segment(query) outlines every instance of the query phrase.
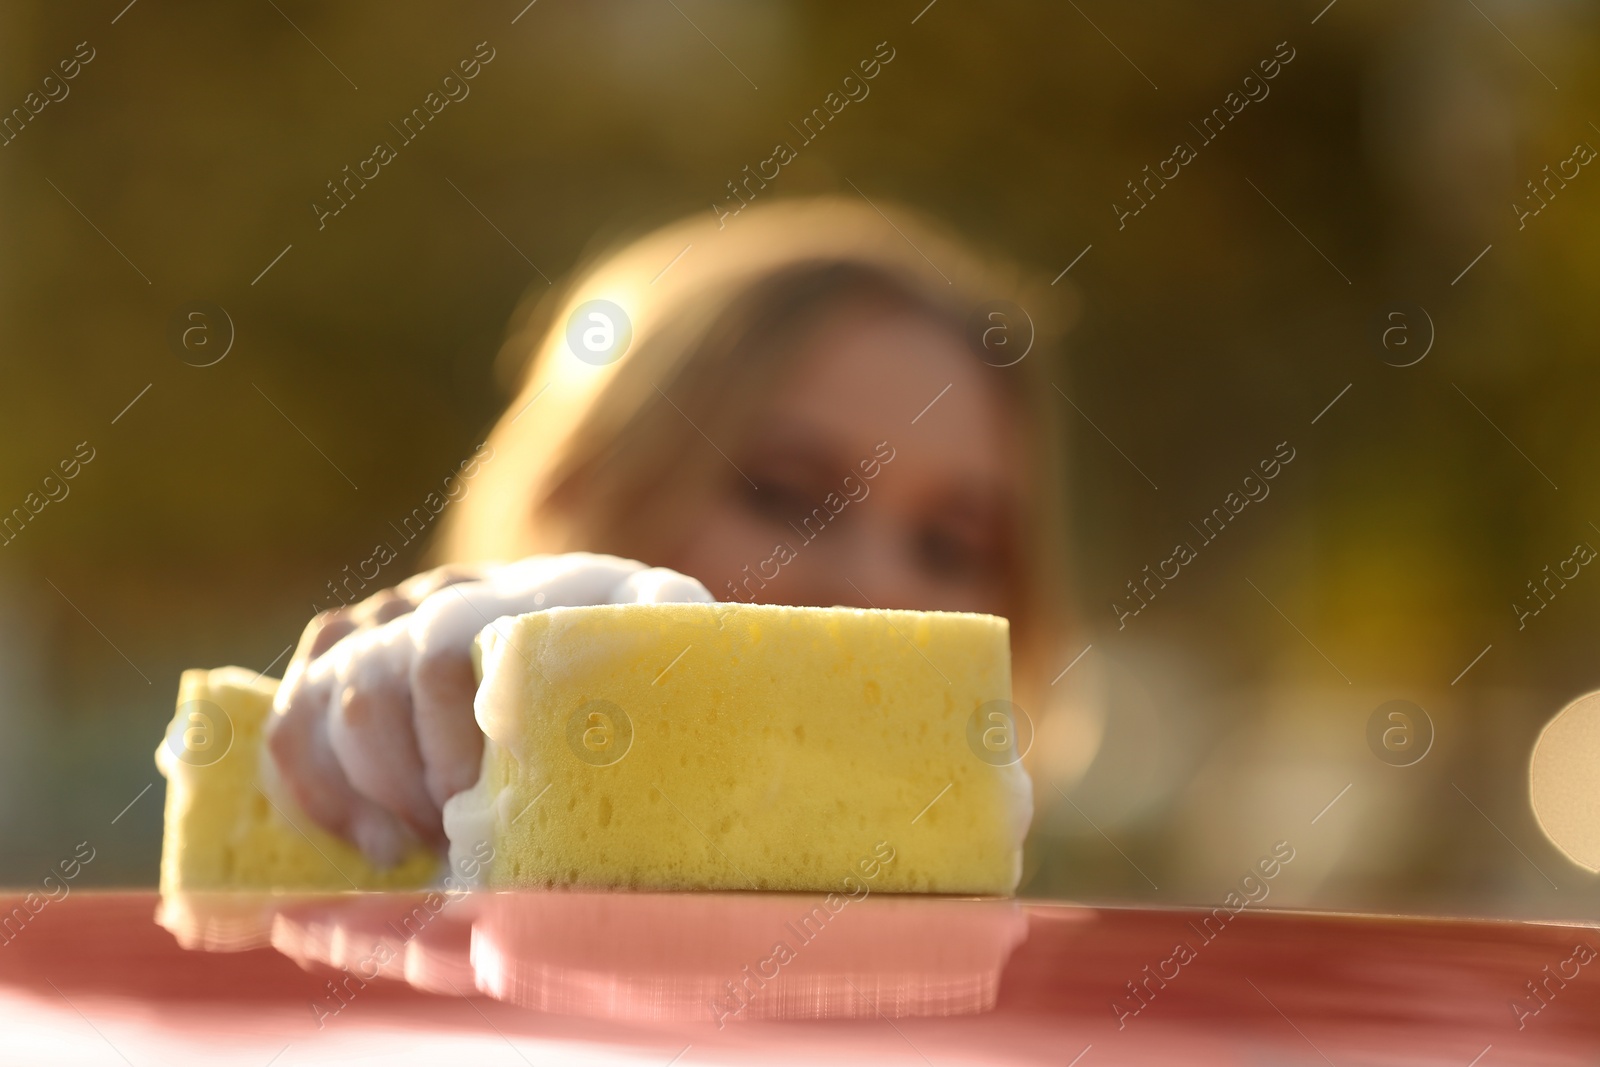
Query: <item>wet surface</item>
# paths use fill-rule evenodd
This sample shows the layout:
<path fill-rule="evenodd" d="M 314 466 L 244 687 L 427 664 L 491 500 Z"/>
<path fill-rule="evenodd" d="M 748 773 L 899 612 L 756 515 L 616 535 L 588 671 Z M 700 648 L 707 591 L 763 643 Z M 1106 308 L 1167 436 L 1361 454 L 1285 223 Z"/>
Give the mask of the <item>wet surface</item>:
<path fill-rule="evenodd" d="M 515 892 L 456 895 L 409 893 L 319 895 L 79 893 L 43 904 L 8 895 L 0 947 L 0 1014 L 5 1062 L 295 1064 L 341 1061 L 437 1063 L 442 1055 L 495 1063 L 800 1063 L 1301 1064 L 1593 1064 L 1600 1055 L 1600 929 L 1576 926 L 1245 911 L 1110 909 L 1005 900 L 874 895 Z"/>

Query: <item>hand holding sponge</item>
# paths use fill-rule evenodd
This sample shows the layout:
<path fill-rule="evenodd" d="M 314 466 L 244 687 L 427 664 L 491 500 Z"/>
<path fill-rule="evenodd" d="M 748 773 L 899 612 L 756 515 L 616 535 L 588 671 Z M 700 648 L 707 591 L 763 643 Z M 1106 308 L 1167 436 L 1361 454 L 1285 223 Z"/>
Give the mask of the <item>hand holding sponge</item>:
<path fill-rule="evenodd" d="M 492 620 L 476 640 L 481 679 L 473 707 L 484 741 L 479 781 L 444 804 L 451 877 L 497 887 L 565 885 L 687 889 L 835 890 L 866 863 L 878 891 L 1010 893 L 1017 884 L 1032 795 L 1016 746 L 1017 711 L 1012 704 L 1006 620 L 970 614 L 700 603 L 624 603 L 556 607 Z M 169 782 L 162 866 L 163 890 L 224 888 L 375 889 L 425 885 L 445 872 L 445 858 L 414 841 L 397 864 L 380 869 L 349 843 L 311 823 L 280 785 L 264 745 L 277 682 L 238 668 L 185 672 L 177 716 L 156 757 Z"/>

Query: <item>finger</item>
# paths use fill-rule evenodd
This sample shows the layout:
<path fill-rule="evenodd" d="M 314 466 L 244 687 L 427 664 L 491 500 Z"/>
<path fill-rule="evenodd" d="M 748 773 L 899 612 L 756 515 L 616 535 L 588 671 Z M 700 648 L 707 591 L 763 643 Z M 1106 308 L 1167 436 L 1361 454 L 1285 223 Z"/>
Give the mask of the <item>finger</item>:
<path fill-rule="evenodd" d="M 362 628 L 379 626 L 415 609 L 416 605 L 432 593 L 449 585 L 464 581 L 481 579 L 498 565 L 492 564 L 447 564 L 409 577 L 391 589 L 383 589 L 349 608 L 350 614 Z"/>
<path fill-rule="evenodd" d="M 607 603 L 610 591 L 627 578 L 646 569 L 643 563 L 615 556 L 587 553 L 574 553 L 522 561 L 505 568 L 491 585 L 492 592 L 500 597 L 501 610 L 497 614 L 486 604 L 487 623 L 500 615 L 513 614 L 559 606 L 583 606 Z"/>
<path fill-rule="evenodd" d="M 380 590 L 358 602 L 319 614 L 307 628 L 314 643 L 306 658 L 316 658 L 339 640 L 357 630 L 381 625 L 414 609 L 419 602 L 439 589 L 457 582 L 482 579 L 499 564 L 448 564 L 411 576 L 392 588 Z"/>
<path fill-rule="evenodd" d="M 428 597 L 408 619 L 414 647 L 412 685 L 416 733 L 429 795 L 440 808 L 454 794 L 472 786 L 480 774 L 483 746 L 482 735 L 472 713 L 477 681 L 470 650 L 477 633 L 500 617 L 555 606 L 574 606 L 607 602 L 609 593 L 628 575 L 645 569 L 640 563 L 611 556 L 574 554 L 536 558 L 503 567 L 491 580 L 455 584 Z"/>
<path fill-rule="evenodd" d="M 267 725 L 266 741 L 275 785 L 280 785 L 293 801 L 316 825 L 344 835 L 350 819 L 350 805 L 329 782 L 324 759 L 320 757 L 316 738 L 329 696 L 327 681 L 308 677 L 308 670 L 312 662 L 354 625 L 343 609 L 318 614 L 307 624 L 273 699 L 273 713 Z"/>
<path fill-rule="evenodd" d="M 443 842 L 441 814 L 423 785 L 423 771 L 414 732 L 410 680 L 411 642 L 404 621 L 390 623 L 351 637 L 335 655 L 333 694 L 329 704 L 328 733 L 330 745 L 353 789 L 400 818 L 421 838 L 436 844 Z"/>
<path fill-rule="evenodd" d="M 613 588 L 607 601 L 614 604 L 641 603 L 712 603 L 715 599 L 699 580 L 666 568 L 650 568 L 631 573 Z"/>
<path fill-rule="evenodd" d="M 412 664 L 412 689 L 414 728 L 422 769 L 421 778 L 431 800 L 441 808 L 449 798 L 472 786 L 479 776 L 483 752 L 482 734 L 474 718 L 474 700 L 478 683 L 469 644 L 452 644 L 427 640 L 415 653 Z"/>
<path fill-rule="evenodd" d="M 301 642 L 291 660 L 291 664 L 297 660 L 304 662 L 318 658 L 342 638 L 358 628 L 358 623 L 349 608 L 339 608 L 320 613 L 312 619 L 303 632 Z"/>
<path fill-rule="evenodd" d="M 300 671 L 279 688 L 267 739 L 272 769 L 286 794 L 307 818 L 330 832 L 355 842 L 378 866 L 390 866 L 402 856 L 412 837 L 402 824 L 379 805 L 361 796 L 350 784 L 332 748 L 327 731 L 327 710 L 333 687 L 333 673 L 314 664 L 317 669 Z"/>
<path fill-rule="evenodd" d="M 383 589 L 353 606 L 351 613 L 353 617 L 363 629 L 379 626 L 413 610 L 417 601 L 393 589 Z"/>
<path fill-rule="evenodd" d="M 443 565 L 413 576 L 400 583 L 396 588 L 398 592 L 417 603 L 438 590 L 459 582 L 485 580 L 503 565 L 496 563 L 483 563 L 465 564 L 453 563 Z"/>

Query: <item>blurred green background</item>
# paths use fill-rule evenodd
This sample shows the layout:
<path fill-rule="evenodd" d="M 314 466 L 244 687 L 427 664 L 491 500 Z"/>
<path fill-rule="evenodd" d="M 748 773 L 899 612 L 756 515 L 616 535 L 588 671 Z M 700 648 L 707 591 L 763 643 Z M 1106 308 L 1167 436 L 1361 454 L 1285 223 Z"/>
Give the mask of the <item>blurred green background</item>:
<path fill-rule="evenodd" d="M 1596 876 L 1569 863 L 1542 837 L 1527 805 L 1526 763 L 1537 729 L 1572 697 L 1600 685 L 1600 579 L 1585 571 L 1520 631 L 1512 603 L 1581 541 L 1600 544 L 1595 293 L 1600 276 L 1600 177 L 1585 168 L 1519 229 L 1515 204 L 1580 142 L 1600 145 L 1600 11 L 1593 3 L 1066 3 L 737 4 L 724 0 L 434 3 L 100 1 L 0 7 L 0 108 L 19 107 L 85 41 L 94 58 L 0 149 L 0 511 L 10 512 L 84 441 L 95 457 L 0 553 L 0 883 L 31 884 L 83 838 L 98 849 L 87 882 L 154 883 L 164 788 L 151 763 L 184 666 L 278 663 L 331 577 L 359 558 L 480 442 L 511 382 L 494 353 L 521 294 L 562 276 L 595 242 L 703 210 L 883 40 L 897 58 L 775 183 L 774 195 L 852 191 L 926 210 L 1026 266 L 1079 315 L 1058 379 L 1072 396 L 1073 572 L 1083 631 L 1059 656 L 1075 711 L 1040 732 L 1041 789 L 1025 892 L 1094 900 L 1215 902 L 1279 839 L 1297 849 L 1268 904 L 1434 912 L 1587 916 L 1600 901 Z M 1110 605 L 1283 440 L 1297 449 L 1266 500 L 1251 506 L 1124 630 Z M 321 232 L 309 205 L 484 40 L 496 57 L 454 102 Z M 1257 68 L 1286 42 L 1294 60 L 1122 230 L 1113 205 Z M 166 337 L 179 308 L 199 299 L 225 307 L 237 336 L 225 360 L 203 369 L 178 360 Z M 1436 739 L 1415 766 L 1391 767 L 1367 746 L 1368 717 L 1397 698 L 1427 710 Z M 1400 307 L 1413 347 L 1385 349 L 1376 338 Z"/>

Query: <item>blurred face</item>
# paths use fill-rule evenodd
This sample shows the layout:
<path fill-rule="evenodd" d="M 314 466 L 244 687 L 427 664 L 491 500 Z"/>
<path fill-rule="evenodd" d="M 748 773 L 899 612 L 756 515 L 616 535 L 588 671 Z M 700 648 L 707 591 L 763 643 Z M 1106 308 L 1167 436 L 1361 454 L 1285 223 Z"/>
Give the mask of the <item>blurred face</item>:
<path fill-rule="evenodd" d="M 662 563 L 703 581 L 718 599 L 750 602 L 1009 613 L 1014 539 L 1023 474 L 1021 448 L 1009 405 L 978 360 L 949 329 L 909 310 L 874 303 L 838 309 L 816 326 L 759 414 L 749 441 L 731 458 L 748 480 L 733 472 L 688 543 Z"/>

